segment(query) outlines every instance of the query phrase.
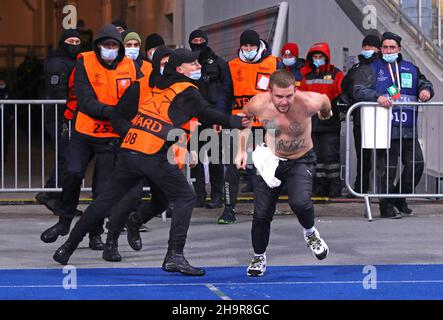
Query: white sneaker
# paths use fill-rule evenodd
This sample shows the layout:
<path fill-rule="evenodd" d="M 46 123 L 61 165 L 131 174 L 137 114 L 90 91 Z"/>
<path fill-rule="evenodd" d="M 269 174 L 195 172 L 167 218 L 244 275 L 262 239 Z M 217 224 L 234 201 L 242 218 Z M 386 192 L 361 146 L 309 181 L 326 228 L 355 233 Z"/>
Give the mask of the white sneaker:
<path fill-rule="evenodd" d="M 266 270 L 266 256 L 262 255 L 264 256 L 254 256 L 250 264 L 247 269 L 247 275 L 250 276 L 263 276 Z"/>
<path fill-rule="evenodd" d="M 320 237 L 319 231 L 315 228 L 314 232 L 310 235 L 304 237 L 308 247 L 310 248 L 313 254 L 317 259 L 321 260 L 325 259 L 328 255 L 329 251 L 328 247 L 324 240 Z"/>

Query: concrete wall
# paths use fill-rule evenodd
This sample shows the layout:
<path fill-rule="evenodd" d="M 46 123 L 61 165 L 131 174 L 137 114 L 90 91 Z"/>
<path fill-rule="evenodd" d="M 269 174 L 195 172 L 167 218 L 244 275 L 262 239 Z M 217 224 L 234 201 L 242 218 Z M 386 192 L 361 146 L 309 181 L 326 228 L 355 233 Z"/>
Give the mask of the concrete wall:
<path fill-rule="evenodd" d="M 340 68 L 343 68 L 343 47 L 349 48 L 350 55 L 357 55 L 361 49 L 361 43 L 363 36 L 333 0 L 288 0 L 289 7 L 288 22 L 288 41 L 298 43 L 300 50 L 300 56 L 304 57 L 308 49 L 314 42 L 321 41 L 326 41 L 330 43 L 331 48 L 332 62 Z M 184 34 L 183 43 L 187 44 L 187 37 L 192 30 L 202 25 L 206 25 L 249 13 L 258 10 L 273 6 L 282 1 L 262 0 L 250 0 L 246 1 L 230 0 L 213 0 L 209 1 L 197 0 L 184 0 L 185 11 Z"/>

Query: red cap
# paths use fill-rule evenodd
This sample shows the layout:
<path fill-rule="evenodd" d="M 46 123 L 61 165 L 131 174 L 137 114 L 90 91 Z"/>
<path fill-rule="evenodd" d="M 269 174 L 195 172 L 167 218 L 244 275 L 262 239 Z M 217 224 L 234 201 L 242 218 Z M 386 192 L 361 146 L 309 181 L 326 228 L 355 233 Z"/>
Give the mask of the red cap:
<path fill-rule="evenodd" d="M 298 58 L 299 53 L 299 49 L 297 44 L 295 43 L 286 43 L 283 47 L 281 53 L 282 57 L 285 54 L 291 54 L 297 58 Z"/>

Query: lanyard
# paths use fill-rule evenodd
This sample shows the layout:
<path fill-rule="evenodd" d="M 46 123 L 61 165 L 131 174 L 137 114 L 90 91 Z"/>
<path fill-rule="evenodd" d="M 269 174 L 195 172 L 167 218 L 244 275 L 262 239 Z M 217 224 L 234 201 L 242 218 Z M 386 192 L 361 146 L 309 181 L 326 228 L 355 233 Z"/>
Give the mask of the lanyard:
<path fill-rule="evenodd" d="M 401 90 L 400 78 L 399 73 L 398 64 L 396 60 L 395 64 L 396 68 L 396 78 L 394 76 L 390 63 L 389 62 L 388 67 L 392 81 L 393 85 L 398 85 L 397 86 L 399 93 Z M 396 81 L 397 78 L 397 84 L 395 83 Z"/>

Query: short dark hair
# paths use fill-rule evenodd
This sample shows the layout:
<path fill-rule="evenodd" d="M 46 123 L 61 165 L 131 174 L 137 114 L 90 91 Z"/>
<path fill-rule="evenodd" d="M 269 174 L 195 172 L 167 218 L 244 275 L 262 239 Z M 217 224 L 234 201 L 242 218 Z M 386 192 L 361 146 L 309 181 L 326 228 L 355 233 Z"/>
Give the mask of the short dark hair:
<path fill-rule="evenodd" d="M 271 89 L 275 86 L 279 87 L 280 88 L 287 88 L 294 85 L 295 81 L 295 76 L 290 72 L 286 70 L 282 69 L 276 71 L 271 75 L 270 80 L 269 88 Z"/>

